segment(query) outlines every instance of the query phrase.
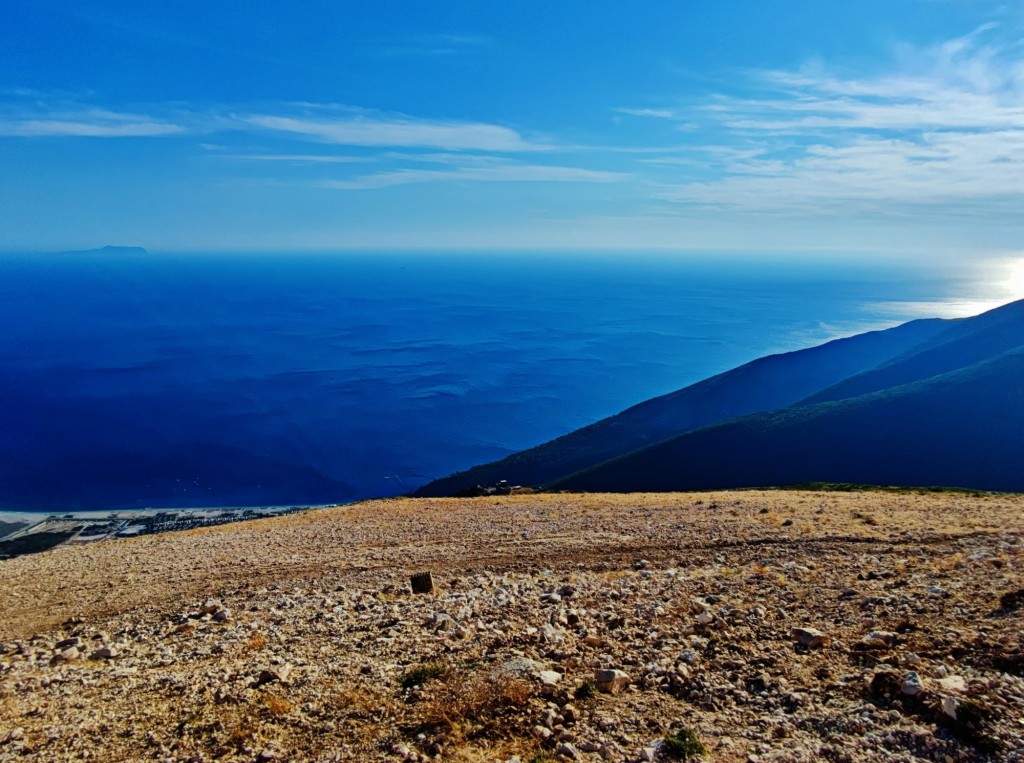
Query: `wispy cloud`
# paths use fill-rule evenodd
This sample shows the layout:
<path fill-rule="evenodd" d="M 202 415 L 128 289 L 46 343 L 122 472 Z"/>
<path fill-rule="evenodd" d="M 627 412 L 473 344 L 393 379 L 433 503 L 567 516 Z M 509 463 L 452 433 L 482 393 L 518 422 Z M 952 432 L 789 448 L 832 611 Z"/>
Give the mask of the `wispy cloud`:
<path fill-rule="evenodd" d="M 370 174 L 346 180 L 329 181 L 319 184 L 325 187 L 347 190 L 371 189 L 422 183 L 453 182 L 534 182 L 605 183 L 621 181 L 629 178 L 629 174 L 565 166 L 528 164 L 478 157 L 473 161 L 463 166 L 440 169 L 410 169 L 406 168 Z"/>
<path fill-rule="evenodd" d="M 262 162 L 279 162 L 325 164 L 340 164 L 363 163 L 375 160 L 369 157 L 346 156 L 342 155 L 298 154 L 230 154 L 218 153 L 216 158 L 245 161 Z"/>
<path fill-rule="evenodd" d="M 96 137 L 100 138 L 153 137 L 176 135 L 186 132 L 187 128 L 181 125 L 143 115 L 116 112 L 99 109 L 78 110 L 53 112 L 45 115 L 19 113 L 0 115 L 0 136 L 13 137 Z"/>
<path fill-rule="evenodd" d="M 392 117 L 337 116 L 333 118 L 325 115 L 299 116 L 285 116 L 258 114 L 236 118 L 240 125 L 338 145 L 377 147 L 437 148 L 445 150 L 511 152 L 542 150 L 542 146 L 524 140 L 520 134 L 511 128 L 493 124 L 472 122 L 422 120 L 402 116 Z"/>
<path fill-rule="evenodd" d="M 279 104 L 273 109 L 254 113 L 223 106 L 202 112 L 180 108 L 157 107 L 149 114 L 109 110 L 81 104 L 59 101 L 51 104 L 27 91 L 14 93 L 12 102 L 0 104 L 0 135 L 19 137 L 160 137 L 189 133 L 206 136 L 231 133 L 263 134 L 295 140 L 346 146 L 378 148 L 437 149 L 448 151 L 522 152 L 551 150 L 551 145 L 524 138 L 516 129 L 499 124 L 451 119 L 427 119 L 401 114 L 391 114 L 333 104 L 299 103 Z"/>
<path fill-rule="evenodd" d="M 363 52 L 374 57 L 433 57 L 461 55 L 475 52 L 494 46 L 494 40 L 488 36 L 465 34 L 442 34 L 419 35 L 397 39 L 381 40 L 372 47 L 367 47 Z"/>
<path fill-rule="evenodd" d="M 763 95 L 750 97 L 720 96 L 685 113 L 673 110 L 673 118 L 698 118 L 717 127 L 715 143 L 651 161 L 699 167 L 687 179 L 661 188 L 660 197 L 677 202 L 761 209 L 821 209 L 853 203 L 844 213 L 859 209 L 898 215 L 923 205 L 963 205 L 988 200 L 1024 198 L 1024 64 L 1016 49 L 983 43 L 992 26 L 985 26 L 966 36 L 920 50 L 901 52 L 907 61 L 897 72 L 855 76 L 841 74 L 818 62 L 790 71 L 753 72 L 751 82 Z"/>
<path fill-rule="evenodd" d="M 673 119 L 676 115 L 675 110 L 668 108 L 627 108 L 623 107 L 614 109 L 616 112 L 633 116 L 663 119 Z"/>

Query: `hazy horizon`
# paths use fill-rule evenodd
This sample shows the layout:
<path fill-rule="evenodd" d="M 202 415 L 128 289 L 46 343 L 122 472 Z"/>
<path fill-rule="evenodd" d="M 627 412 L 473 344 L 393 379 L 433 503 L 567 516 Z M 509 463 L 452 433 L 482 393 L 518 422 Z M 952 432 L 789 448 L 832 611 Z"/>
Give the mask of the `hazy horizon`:
<path fill-rule="evenodd" d="M 1024 251 L 1024 61 L 1024 10 L 998 2 L 873 1 L 847 6 L 799 0 L 781 10 L 750 0 L 726 4 L 650 3 L 626 13 L 618 3 L 482 5 L 448 2 L 398 8 L 372 3 L 249 4 L 245 12 L 193 2 L 148 7 L 116 0 L 66 2 L 11 0 L 0 11 L 0 250 L 57 250 L 124 242 L 159 250 L 511 249 L 576 250 L 756 250 L 831 258 L 851 252 L 959 261 L 1012 256 Z"/>

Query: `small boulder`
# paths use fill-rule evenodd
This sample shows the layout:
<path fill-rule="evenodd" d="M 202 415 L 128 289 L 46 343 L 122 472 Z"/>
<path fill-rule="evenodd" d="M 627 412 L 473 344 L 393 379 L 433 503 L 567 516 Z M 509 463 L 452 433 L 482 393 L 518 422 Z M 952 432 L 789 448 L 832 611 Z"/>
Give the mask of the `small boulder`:
<path fill-rule="evenodd" d="M 795 640 L 802 645 L 808 648 L 822 648 L 831 645 L 831 638 L 823 632 L 814 628 L 806 627 L 794 627 L 792 631 L 792 635 Z"/>
<path fill-rule="evenodd" d="M 110 646 L 104 646 L 92 652 L 89 657 L 90 660 L 108 660 L 117 657 L 118 653 L 117 648 Z"/>
<path fill-rule="evenodd" d="M 897 643 L 899 637 L 896 633 L 885 631 L 873 631 L 862 638 L 859 642 L 859 647 L 866 650 L 875 651 L 889 649 Z"/>
<path fill-rule="evenodd" d="M 631 677 L 626 673 L 620 670 L 608 669 L 596 669 L 594 672 L 594 682 L 601 691 L 608 693 L 615 694 L 626 688 L 632 681 Z"/>
<path fill-rule="evenodd" d="M 531 659 L 523 657 L 516 657 L 502 664 L 495 669 L 494 673 L 497 675 L 503 675 L 520 678 L 529 679 L 538 677 L 545 668 L 541 663 Z"/>
<path fill-rule="evenodd" d="M 561 674 L 555 671 L 543 670 L 537 675 L 542 684 L 548 684 L 552 686 L 556 685 L 561 680 L 562 676 Z"/>
<path fill-rule="evenodd" d="M 557 748 L 556 753 L 558 756 L 572 760 L 575 760 L 578 756 L 577 751 L 573 745 L 569 743 L 563 743 Z"/>
<path fill-rule="evenodd" d="M 913 671 L 908 671 L 903 675 L 902 692 L 903 694 L 911 697 L 916 696 L 924 690 L 923 682 L 919 674 Z"/>

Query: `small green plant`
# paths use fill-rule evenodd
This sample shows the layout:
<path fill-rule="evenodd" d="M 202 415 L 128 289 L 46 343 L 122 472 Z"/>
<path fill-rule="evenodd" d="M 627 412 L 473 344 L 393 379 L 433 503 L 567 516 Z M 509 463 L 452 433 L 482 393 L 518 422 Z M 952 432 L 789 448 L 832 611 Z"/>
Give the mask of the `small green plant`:
<path fill-rule="evenodd" d="M 407 690 L 417 686 L 421 686 L 432 680 L 442 679 L 447 675 L 448 671 L 446 667 L 435 663 L 428 663 L 411 668 L 402 675 L 401 682 L 401 687 Z"/>
<path fill-rule="evenodd" d="M 660 747 L 661 754 L 670 759 L 675 760 L 687 761 L 706 755 L 706 750 L 694 732 L 684 727 L 665 736 Z"/>
<path fill-rule="evenodd" d="M 583 683 L 575 689 L 574 695 L 577 700 L 588 700 L 598 695 L 598 686 L 592 681 L 583 681 Z"/>

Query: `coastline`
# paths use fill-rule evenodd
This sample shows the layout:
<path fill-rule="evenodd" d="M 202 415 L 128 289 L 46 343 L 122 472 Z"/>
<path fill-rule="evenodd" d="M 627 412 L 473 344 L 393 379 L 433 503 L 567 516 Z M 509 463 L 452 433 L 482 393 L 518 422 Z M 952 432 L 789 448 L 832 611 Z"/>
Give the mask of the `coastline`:
<path fill-rule="evenodd" d="M 66 512 L 32 512 L 0 510 L 0 560 L 47 551 L 62 545 L 79 545 L 99 541 L 134 537 L 280 516 L 334 505 L 336 504 L 314 505 L 213 507 L 195 508 L 98 509 Z"/>

